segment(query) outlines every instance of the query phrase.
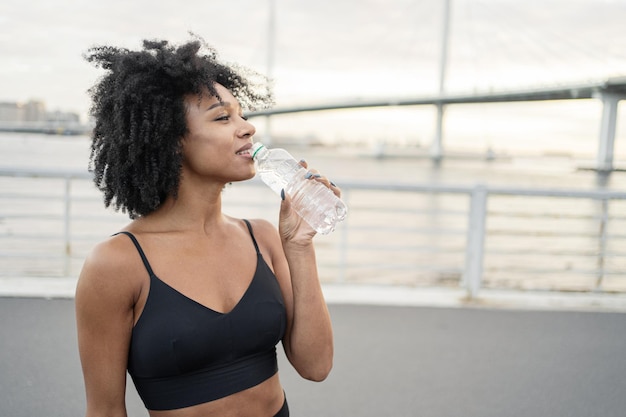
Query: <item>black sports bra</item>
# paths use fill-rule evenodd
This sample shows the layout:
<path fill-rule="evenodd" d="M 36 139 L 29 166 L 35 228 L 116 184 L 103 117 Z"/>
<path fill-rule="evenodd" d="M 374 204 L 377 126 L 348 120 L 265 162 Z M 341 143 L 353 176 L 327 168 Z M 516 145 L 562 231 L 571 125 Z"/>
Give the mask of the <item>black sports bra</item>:
<path fill-rule="evenodd" d="M 275 276 L 262 257 L 248 221 L 244 220 L 248 228 L 257 252 L 257 267 L 250 285 L 237 305 L 228 313 L 217 312 L 189 298 L 162 281 L 154 274 L 146 257 L 136 238 L 130 232 L 122 232 L 130 237 L 137 249 L 150 276 L 150 287 L 144 309 L 132 332 L 129 352 L 128 369 L 137 390 L 146 407 L 151 410 L 167 410 L 187 407 L 215 400 L 255 386 L 277 373 L 276 344 L 284 337 L 286 322 L 286 312 L 280 288 Z"/>

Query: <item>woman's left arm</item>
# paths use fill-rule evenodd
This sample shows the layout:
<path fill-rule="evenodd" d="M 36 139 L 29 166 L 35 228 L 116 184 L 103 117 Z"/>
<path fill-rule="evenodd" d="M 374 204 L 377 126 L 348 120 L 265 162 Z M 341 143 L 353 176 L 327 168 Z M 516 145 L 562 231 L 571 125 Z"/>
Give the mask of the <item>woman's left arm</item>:
<path fill-rule="evenodd" d="M 323 294 L 318 274 L 314 245 L 312 240 L 316 233 L 309 225 L 292 210 L 290 197 L 285 195 L 281 205 L 278 237 L 272 225 L 273 236 L 271 247 L 271 258 L 275 274 L 281 286 L 287 312 L 287 326 L 283 344 L 287 357 L 298 373 L 304 378 L 315 381 L 323 381 L 328 375 L 332 367 L 334 350 L 332 326 L 329 312 Z M 316 176 L 315 180 L 331 186 L 327 179 Z M 340 197 L 340 190 L 333 185 L 333 191 Z"/>
<path fill-rule="evenodd" d="M 317 270 L 315 251 L 312 242 L 304 245 L 283 240 L 283 248 L 290 278 L 291 290 L 287 297 L 292 299 L 289 303 L 285 300 L 288 307 L 288 328 L 283 343 L 287 357 L 300 375 L 307 379 L 315 381 L 323 381 L 328 375 L 332 367 L 334 347 L 331 320 L 322 291 Z"/>

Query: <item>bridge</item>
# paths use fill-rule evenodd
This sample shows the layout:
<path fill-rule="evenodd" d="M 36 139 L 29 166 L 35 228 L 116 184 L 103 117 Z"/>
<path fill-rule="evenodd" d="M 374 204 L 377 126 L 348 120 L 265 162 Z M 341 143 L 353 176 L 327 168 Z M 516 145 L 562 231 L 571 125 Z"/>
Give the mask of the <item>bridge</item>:
<path fill-rule="evenodd" d="M 618 105 L 620 100 L 626 99 L 626 76 L 610 78 L 600 82 L 568 85 L 561 85 L 531 89 L 494 91 L 480 93 L 444 94 L 430 96 L 369 100 L 358 100 L 311 105 L 272 108 L 249 113 L 248 117 L 258 117 L 308 112 L 380 107 L 433 105 L 437 107 L 436 135 L 433 141 L 431 155 L 433 159 L 438 160 L 444 157 L 443 144 L 443 114 L 446 106 L 457 104 L 520 102 L 559 100 L 598 99 L 602 101 L 603 107 L 595 169 L 600 172 L 611 172 L 614 168 L 614 146 L 616 130 Z M 92 127 L 76 123 L 50 122 L 0 122 L 0 131 L 70 135 L 81 135 L 90 133 Z"/>
<path fill-rule="evenodd" d="M 443 115 L 445 106 L 457 104 L 546 101 L 550 100 L 599 99 L 603 102 L 603 110 L 600 129 L 598 151 L 596 159 L 596 170 L 604 172 L 613 171 L 614 146 L 617 118 L 618 102 L 626 98 L 626 76 L 610 78 L 601 82 L 518 90 L 492 91 L 482 93 L 448 94 L 397 99 L 364 100 L 329 103 L 316 105 L 275 108 L 252 112 L 247 115 L 253 117 L 320 111 L 397 106 L 410 106 L 433 105 L 437 106 L 438 112 L 436 134 L 432 147 L 432 157 L 437 160 L 443 158 Z"/>

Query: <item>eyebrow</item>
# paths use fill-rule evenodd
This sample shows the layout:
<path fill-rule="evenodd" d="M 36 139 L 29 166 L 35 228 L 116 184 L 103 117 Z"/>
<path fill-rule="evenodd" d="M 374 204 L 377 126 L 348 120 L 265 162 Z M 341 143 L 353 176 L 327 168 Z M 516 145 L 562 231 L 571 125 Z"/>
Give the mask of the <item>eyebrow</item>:
<path fill-rule="evenodd" d="M 218 102 L 213 104 L 208 107 L 205 111 L 207 112 L 215 108 L 219 107 L 223 107 L 234 108 L 230 102 L 226 101 L 220 101 Z M 241 107 L 240 107 L 238 102 L 236 102 L 237 107 L 238 107 L 240 112 L 242 111 Z"/>
<path fill-rule="evenodd" d="M 206 111 L 209 111 L 215 108 L 219 107 L 223 107 L 230 106 L 230 103 L 226 102 L 219 101 L 219 102 L 213 104 L 206 109 Z"/>

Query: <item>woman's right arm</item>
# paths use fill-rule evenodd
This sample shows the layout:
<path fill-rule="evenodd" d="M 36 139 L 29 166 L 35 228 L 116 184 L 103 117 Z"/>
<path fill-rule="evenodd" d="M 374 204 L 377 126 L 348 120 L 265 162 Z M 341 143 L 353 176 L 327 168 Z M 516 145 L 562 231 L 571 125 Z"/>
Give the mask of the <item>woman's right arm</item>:
<path fill-rule="evenodd" d="M 132 268 L 124 267 L 130 264 L 126 261 L 128 252 L 124 242 L 119 239 L 113 238 L 96 247 L 86 259 L 78 281 L 75 302 L 79 352 L 83 371 L 87 402 L 86 417 L 126 417 L 125 395 L 126 389 L 126 371 L 129 345 L 133 324 L 133 309 L 138 293 L 132 279 Z"/>

